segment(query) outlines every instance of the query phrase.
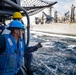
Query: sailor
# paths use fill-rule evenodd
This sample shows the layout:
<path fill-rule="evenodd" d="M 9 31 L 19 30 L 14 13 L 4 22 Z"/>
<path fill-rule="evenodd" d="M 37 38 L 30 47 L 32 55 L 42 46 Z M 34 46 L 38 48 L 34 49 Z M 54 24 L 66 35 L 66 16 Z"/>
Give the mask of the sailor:
<path fill-rule="evenodd" d="M 24 55 L 25 59 L 25 65 L 28 72 L 29 73 L 31 73 L 31 69 L 30 70 L 32 60 L 33 58 L 32 52 L 33 52 L 38 49 L 34 49 L 34 47 L 30 47 L 28 48 L 27 48 Z M 18 20 L 22 22 L 23 25 L 24 23 L 22 19 L 23 17 L 21 13 L 17 11 L 13 13 L 12 19 L 14 20 Z M 37 44 L 42 45 L 40 43 Z M 25 25 L 25 27 L 26 27 L 26 26 Z M 31 74 L 31 75 L 32 75 L 33 74 Z"/>
<path fill-rule="evenodd" d="M 14 12 L 11 18 L 14 20 L 18 20 L 22 22 L 24 24 L 22 20 L 22 16 L 23 17 L 21 13 L 17 11 L 15 12 Z M 2 34 L 9 34 L 10 32 L 11 31 L 7 29 L 8 26 L 8 24 L 2 32 Z"/>
<path fill-rule="evenodd" d="M 22 22 L 24 24 L 22 20 L 23 17 L 21 13 L 17 11 L 18 12 L 14 12 L 12 18 L 14 20 L 18 20 Z"/>
<path fill-rule="evenodd" d="M 1 18 L 0 19 L 0 35 L 2 33 L 5 28 L 5 27 Z"/>
<path fill-rule="evenodd" d="M 5 26 L 4 25 L 0 25 L 0 34 L 2 34 L 2 33 L 5 28 Z"/>
<path fill-rule="evenodd" d="M 32 50 L 35 51 L 39 48 L 43 47 L 42 46 L 39 42 L 37 45 L 31 47 L 27 47 L 27 45 L 24 45 L 24 43 L 22 35 L 24 34 L 23 25 L 20 21 L 16 20 L 12 20 L 14 21 L 10 22 L 8 29 L 12 32 L 9 34 L 5 34 L 0 36 L 0 75 L 16 75 L 14 74 L 18 75 L 20 75 L 16 73 L 19 71 L 20 67 L 24 65 L 24 60 L 23 62 L 24 58 L 23 56 L 27 53 L 25 53 L 27 50 L 32 51 Z M 3 43 L 2 40 L 2 38 L 3 39 Z M 25 48 L 25 52 L 24 50 Z M 3 38 L 4 37 L 4 40 Z"/>

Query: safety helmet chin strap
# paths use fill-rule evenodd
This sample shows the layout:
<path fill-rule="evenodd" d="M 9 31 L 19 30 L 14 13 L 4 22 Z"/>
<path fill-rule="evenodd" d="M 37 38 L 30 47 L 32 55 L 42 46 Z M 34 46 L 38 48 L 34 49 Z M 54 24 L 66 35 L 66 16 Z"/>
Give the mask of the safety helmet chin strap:
<path fill-rule="evenodd" d="M 23 29 L 24 31 L 24 33 L 22 37 L 23 37 L 24 43 L 25 45 L 26 39 L 25 35 L 26 37 L 25 32 L 25 28 Z M 22 19 L 20 19 L 21 22 L 24 26 L 24 23 Z"/>
<path fill-rule="evenodd" d="M 22 34 L 20 28 L 18 31 L 18 38 L 23 38 L 24 40 L 25 32 L 23 33 Z M 24 32 L 24 29 L 23 30 Z"/>
<path fill-rule="evenodd" d="M 20 28 L 18 31 L 18 38 L 21 38 Z"/>

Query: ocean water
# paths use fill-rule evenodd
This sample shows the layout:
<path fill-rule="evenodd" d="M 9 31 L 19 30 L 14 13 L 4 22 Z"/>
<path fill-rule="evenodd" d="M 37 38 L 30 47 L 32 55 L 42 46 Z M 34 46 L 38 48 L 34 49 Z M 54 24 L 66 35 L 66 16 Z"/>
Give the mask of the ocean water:
<path fill-rule="evenodd" d="M 31 33 L 31 37 L 30 41 L 31 39 L 30 45 L 34 45 L 39 42 L 41 42 L 43 46 L 44 47 L 40 48 L 36 51 L 31 54 L 33 54 L 33 58 L 32 60 L 30 69 L 33 70 L 33 72 L 32 70 L 33 75 L 76 75 L 76 39 L 74 38 L 56 37 L 58 36 L 54 37 L 56 36 L 42 35 L 39 34 L 38 36 L 36 33 Z"/>

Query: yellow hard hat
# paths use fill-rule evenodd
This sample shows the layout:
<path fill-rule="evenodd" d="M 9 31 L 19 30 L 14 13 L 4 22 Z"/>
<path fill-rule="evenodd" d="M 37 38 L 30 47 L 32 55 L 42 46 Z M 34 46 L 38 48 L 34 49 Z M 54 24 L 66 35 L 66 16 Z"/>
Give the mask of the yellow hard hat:
<path fill-rule="evenodd" d="M 14 12 L 12 18 L 22 18 L 22 14 L 19 12 Z"/>

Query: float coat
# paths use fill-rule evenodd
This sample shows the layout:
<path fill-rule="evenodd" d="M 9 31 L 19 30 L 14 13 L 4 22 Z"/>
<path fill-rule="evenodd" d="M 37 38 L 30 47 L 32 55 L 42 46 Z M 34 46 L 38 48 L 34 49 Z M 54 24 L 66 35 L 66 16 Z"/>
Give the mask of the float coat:
<path fill-rule="evenodd" d="M 22 39 L 20 38 L 19 37 L 17 44 L 16 42 L 11 34 L 7 35 L 8 34 L 4 34 L 6 44 L 6 48 L 4 52 L 0 55 L 0 61 L 1 59 L 0 64 L 0 75 L 13 75 L 18 72 L 18 71 L 23 64 L 23 60 L 24 50 L 24 43 Z"/>

